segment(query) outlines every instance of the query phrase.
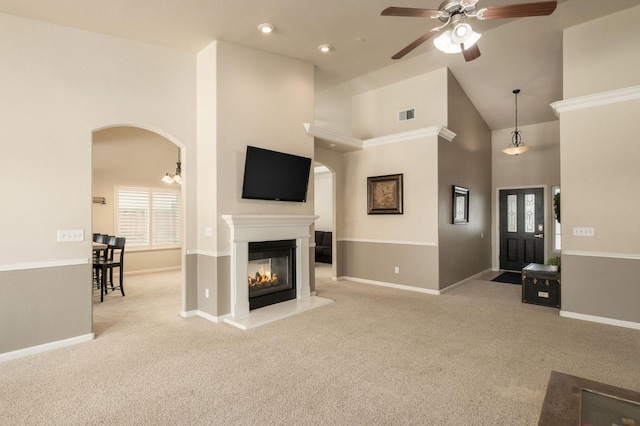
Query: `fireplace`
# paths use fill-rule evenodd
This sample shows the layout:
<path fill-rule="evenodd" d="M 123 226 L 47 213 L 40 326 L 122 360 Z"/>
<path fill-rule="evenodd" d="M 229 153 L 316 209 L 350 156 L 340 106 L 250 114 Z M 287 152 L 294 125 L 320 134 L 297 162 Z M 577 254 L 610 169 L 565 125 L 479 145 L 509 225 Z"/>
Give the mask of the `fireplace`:
<path fill-rule="evenodd" d="M 248 277 L 249 309 L 251 310 L 296 298 L 296 270 L 295 266 L 296 240 L 281 240 L 278 241 L 248 242 Z"/>
<path fill-rule="evenodd" d="M 255 327 L 331 303 L 332 300 L 311 295 L 310 286 L 310 264 L 313 265 L 310 243 L 310 227 L 317 217 L 308 215 L 223 215 L 222 217 L 229 227 L 230 233 L 230 314 L 223 320 L 227 323 L 244 330 Z M 286 292 L 293 296 L 292 300 L 276 301 L 259 309 L 254 306 L 250 307 L 250 292 L 251 284 L 247 282 L 250 275 L 255 279 L 256 273 L 260 274 L 260 266 L 270 262 L 272 266 L 269 280 L 273 279 L 274 268 L 279 282 L 275 287 L 280 287 L 280 278 L 286 277 L 288 282 Z M 291 245 L 284 249 L 288 254 L 288 267 L 282 272 L 279 265 L 282 247 L 272 247 L 270 243 L 288 241 Z M 262 296 L 271 285 L 254 290 Z M 264 276 L 267 277 L 266 266 L 262 266 Z"/>

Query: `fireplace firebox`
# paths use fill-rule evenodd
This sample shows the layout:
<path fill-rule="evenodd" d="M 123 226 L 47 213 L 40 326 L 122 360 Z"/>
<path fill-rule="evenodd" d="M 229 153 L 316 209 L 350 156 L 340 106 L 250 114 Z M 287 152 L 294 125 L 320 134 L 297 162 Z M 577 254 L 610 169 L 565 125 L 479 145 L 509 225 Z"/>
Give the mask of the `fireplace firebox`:
<path fill-rule="evenodd" d="M 295 266 L 296 240 L 282 240 L 276 241 L 248 242 L 248 269 L 249 309 L 251 310 L 296 298 L 296 270 Z"/>

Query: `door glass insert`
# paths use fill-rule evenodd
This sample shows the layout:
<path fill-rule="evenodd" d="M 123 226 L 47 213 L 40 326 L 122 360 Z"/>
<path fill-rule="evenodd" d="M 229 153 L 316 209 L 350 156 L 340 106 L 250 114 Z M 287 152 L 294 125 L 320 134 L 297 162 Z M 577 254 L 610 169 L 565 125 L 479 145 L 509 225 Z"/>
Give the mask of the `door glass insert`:
<path fill-rule="evenodd" d="M 525 206 L 525 233 L 535 233 L 535 194 L 525 194 L 525 200 L 524 198 Z"/>
<path fill-rule="evenodd" d="M 517 195 L 507 195 L 507 227 L 508 232 L 517 232 Z"/>

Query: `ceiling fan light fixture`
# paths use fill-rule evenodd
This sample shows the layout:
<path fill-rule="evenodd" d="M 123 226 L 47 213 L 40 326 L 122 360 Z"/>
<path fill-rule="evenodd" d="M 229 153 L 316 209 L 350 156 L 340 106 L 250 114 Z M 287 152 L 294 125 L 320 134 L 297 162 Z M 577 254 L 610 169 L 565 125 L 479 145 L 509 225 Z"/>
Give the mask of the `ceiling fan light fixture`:
<path fill-rule="evenodd" d="M 481 37 L 481 34 L 474 32 L 468 24 L 462 24 L 452 30 L 447 30 L 434 39 L 434 45 L 442 52 L 451 54 L 460 53 L 462 50 L 461 44 L 463 44 L 465 50 L 476 44 Z M 456 35 L 456 31 L 464 25 L 468 26 L 468 30 L 462 30 L 466 31 L 464 39 L 462 42 L 460 37 Z"/>
<path fill-rule="evenodd" d="M 446 30 L 440 35 L 434 39 L 434 45 L 441 51 L 445 53 L 457 53 L 461 52 L 461 47 L 457 44 L 453 43 L 452 38 L 452 30 Z"/>

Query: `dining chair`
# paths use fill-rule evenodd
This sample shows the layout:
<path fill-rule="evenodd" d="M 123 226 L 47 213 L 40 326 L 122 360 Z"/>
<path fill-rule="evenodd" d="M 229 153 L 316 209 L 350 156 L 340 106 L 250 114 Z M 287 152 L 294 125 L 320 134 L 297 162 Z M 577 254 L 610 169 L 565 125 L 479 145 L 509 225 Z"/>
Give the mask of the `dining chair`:
<path fill-rule="evenodd" d="M 94 260 L 93 267 L 98 277 L 101 294 L 101 303 L 108 291 L 108 285 L 110 285 L 112 290 L 120 289 L 122 296 L 125 296 L 123 284 L 125 243 L 126 239 L 123 237 L 109 237 L 107 244 L 106 254 L 105 258 Z M 119 285 L 114 287 L 113 276 L 113 270 L 118 268 L 119 274 Z"/>

